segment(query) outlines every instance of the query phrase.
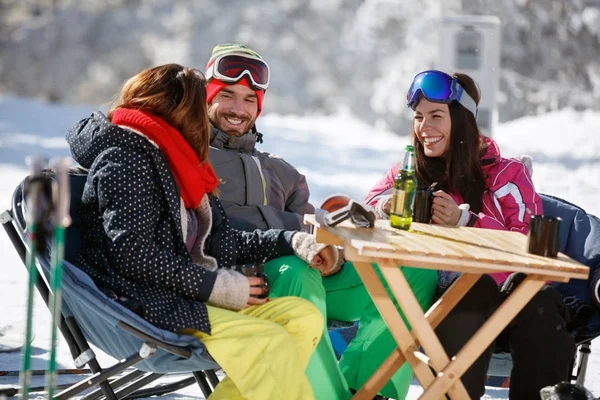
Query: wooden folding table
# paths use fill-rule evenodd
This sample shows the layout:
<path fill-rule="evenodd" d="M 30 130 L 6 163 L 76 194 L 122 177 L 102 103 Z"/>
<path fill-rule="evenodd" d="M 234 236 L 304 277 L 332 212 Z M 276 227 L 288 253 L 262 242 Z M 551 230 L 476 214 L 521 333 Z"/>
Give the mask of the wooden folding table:
<path fill-rule="evenodd" d="M 567 282 L 571 279 L 587 279 L 589 269 L 561 253 L 555 258 L 536 256 L 526 252 L 527 236 L 517 232 L 413 223 L 410 231 L 392 229 L 387 220 L 377 220 L 375 228 L 359 228 L 346 221 L 335 227 L 320 225 L 313 215 L 305 215 L 305 222 L 315 227 L 314 233 L 318 242 L 344 246 L 346 260 L 352 262 L 398 345 L 378 369 L 352 399 L 372 399 L 404 362 L 408 362 L 425 391 L 419 399 L 441 399 L 446 393 L 452 399 L 469 399 L 460 378 L 465 372 L 547 281 Z M 450 361 L 434 331 L 437 326 L 483 274 L 494 272 L 522 272 L 528 275 L 480 329 Z M 429 310 L 424 313 L 399 267 L 404 266 L 462 272 L 461 276 Z M 412 331 L 408 330 L 371 263 L 376 263 L 404 314 L 412 327 Z"/>

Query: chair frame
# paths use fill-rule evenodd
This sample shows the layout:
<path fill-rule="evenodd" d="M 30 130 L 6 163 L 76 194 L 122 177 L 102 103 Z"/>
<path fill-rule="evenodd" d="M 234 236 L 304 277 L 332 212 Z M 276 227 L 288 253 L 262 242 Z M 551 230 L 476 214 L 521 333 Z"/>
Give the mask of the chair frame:
<path fill-rule="evenodd" d="M 589 337 L 591 338 L 579 339 L 575 338 L 576 344 L 576 353 L 571 363 L 570 374 L 570 379 L 571 383 L 576 383 L 584 386 L 586 376 L 589 359 L 591 352 L 591 343 L 596 337 Z M 500 366 L 495 368 L 502 369 L 500 373 L 492 373 L 488 372 L 489 377 L 502 377 L 506 378 L 510 376 L 510 368 L 504 370 L 505 366 Z"/>
<path fill-rule="evenodd" d="M 96 389 L 84 396 L 82 400 L 110 399 L 108 400 L 125 399 L 165 395 L 196 383 L 206 398 L 212 393 L 219 380 L 214 370 L 191 371 L 192 376 L 168 384 L 146 387 L 166 374 L 146 372 L 136 369 L 119 378 L 114 378 L 118 374 L 155 354 L 158 348 L 183 358 L 189 358 L 192 353 L 190 349 L 166 343 L 147 334 L 120 320 L 117 326 L 143 341 L 139 351 L 107 368 L 102 368 L 84 336 L 74 316 L 60 316 L 59 329 L 67 343 L 76 368 L 81 370 L 87 364 L 93 375 L 62 390 L 53 397 L 53 399 L 67 399 L 92 388 Z M 22 191 L 20 187 L 13 193 L 11 208 L 0 214 L 0 221 L 26 268 L 27 247 L 20 232 L 25 232 L 26 223 L 21 213 L 15 211 L 21 208 Z M 48 307 L 49 305 L 50 288 L 39 265 L 40 273 L 34 285 Z M 0 389 L 0 395 L 16 393 L 14 388 Z"/>
<path fill-rule="evenodd" d="M 583 386 L 585 382 L 586 372 L 587 374 L 587 368 L 591 351 L 591 343 L 594 338 L 590 338 L 577 344 L 577 354 L 573 361 L 574 365 L 572 369 L 571 381 Z"/>
<path fill-rule="evenodd" d="M 596 332 L 595 336 L 587 334 L 580 336 L 574 335 L 574 339 L 576 344 L 576 354 L 571 363 L 571 367 L 570 381 L 584 386 L 587 370 L 587 368 L 591 351 L 591 341 L 600 336 L 600 332 Z M 563 203 L 579 210 L 588 216 L 600 222 L 600 219 L 592 215 L 585 212 L 585 210 L 575 204 L 556 196 L 541 193 L 542 201 L 546 198 Z M 490 376 L 510 376 L 510 369 L 499 374 L 491 374 Z"/>

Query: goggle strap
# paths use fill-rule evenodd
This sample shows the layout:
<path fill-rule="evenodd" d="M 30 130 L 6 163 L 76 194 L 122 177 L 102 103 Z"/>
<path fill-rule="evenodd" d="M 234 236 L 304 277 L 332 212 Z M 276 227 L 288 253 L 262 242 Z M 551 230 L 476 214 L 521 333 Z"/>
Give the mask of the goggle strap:
<path fill-rule="evenodd" d="M 456 100 L 464 107 L 472 113 L 475 118 L 477 117 L 477 105 L 471 96 L 462 88 L 461 89 L 459 95 Z"/>
<path fill-rule="evenodd" d="M 208 81 L 214 77 L 214 70 L 215 66 L 214 61 L 208 68 L 206 71 L 205 76 L 206 80 Z"/>
<path fill-rule="evenodd" d="M 354 225 L 360 227 L 374 227 L 376 218 L 374 211 L 369 207 L 359 202 L 352 200 L 350 200 L 348 204 L 335 211 L 330 212 L 322 209 L 315 209 L 315 216 L 318 223 L 328 226 L 335 226 L 347 219 L 350 218 Z"/>

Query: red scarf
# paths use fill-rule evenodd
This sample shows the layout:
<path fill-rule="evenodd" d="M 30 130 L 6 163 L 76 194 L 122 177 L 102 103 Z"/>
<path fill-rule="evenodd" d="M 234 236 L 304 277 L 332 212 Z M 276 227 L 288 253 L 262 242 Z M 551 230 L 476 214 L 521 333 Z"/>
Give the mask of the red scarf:
<path fill-rule="evenodd" d="M 123 108 L 118 108 L 113 114 L 111 122 L 116 125 L 122 125 L 140 132 L 156 143 L 166 158 L 170 169 L 176 180 L 186 207 L 194 209 L 198 207 L 203 196 L 213 191 L 218 185 L 217 177 L 209 162 L 200 163 L 199 159 L 192 148 L 178 131 L 159 117 L 143 111 Z"/>

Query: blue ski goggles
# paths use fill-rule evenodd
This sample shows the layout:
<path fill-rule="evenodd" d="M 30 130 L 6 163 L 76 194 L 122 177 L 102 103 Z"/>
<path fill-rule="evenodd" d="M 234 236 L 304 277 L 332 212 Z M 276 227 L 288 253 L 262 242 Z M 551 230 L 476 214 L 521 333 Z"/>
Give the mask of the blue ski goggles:
<path fill-rule="evenodd" d="M 427 70 L 416 75 L 411 85 L 407 95 L 407 105 L 414 110 L 419 100 L 419 93 L 421 93 L 425 99 L 432 102 L 448 104 L 455 100 L 472 113 L 475 118 L 477 115 L 477 105 L 473 99 L 463 88 L 456 79 L 445 73 L 437 70 Z"/>

